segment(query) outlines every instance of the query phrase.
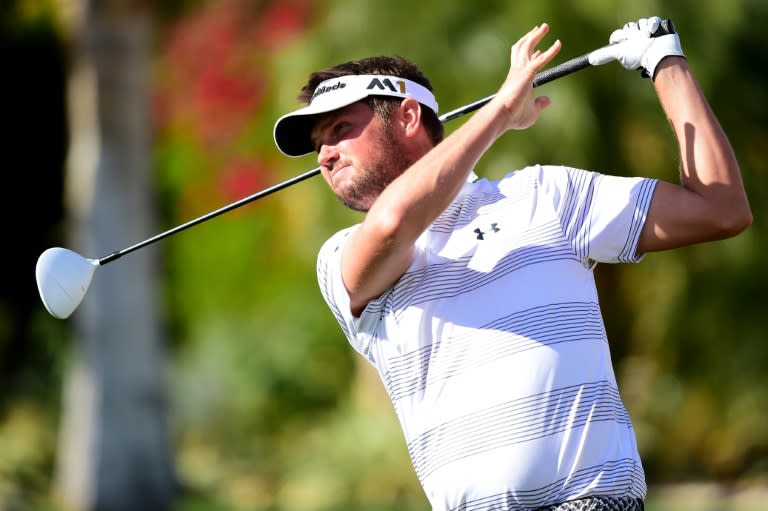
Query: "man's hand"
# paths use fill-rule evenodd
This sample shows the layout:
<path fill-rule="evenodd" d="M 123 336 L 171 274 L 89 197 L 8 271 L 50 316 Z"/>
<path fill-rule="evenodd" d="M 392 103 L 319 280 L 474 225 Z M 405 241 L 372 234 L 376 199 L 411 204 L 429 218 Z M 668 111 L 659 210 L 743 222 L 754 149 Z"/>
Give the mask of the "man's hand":
<path fill-rule="evenodd" d="M 679 56 L 684 57 L 679 38 L 670 21 L 668 27 L 663 25 L 661 18 L 656 16 L 627 23 L 624 27 L 613 32 L 610 37 L 609 41 L 614 50 L 616 59 L 627 69 L 641 69 L 644 77 L 655 77 L 655 71 L 661 60 L 668 56 Z M 654 36 L 660 29 L 662 34 Z"/>
<path fill-rule="evenodd" d="M 550 47 L 543 51 L 535 49 L 550 29 L 544 22 L 527 33 L 512 47 L 510 55 L 510 67 L 507 78 L 497 94 L 495 99 L 503 104 L 507 112 L 507 129 L 526 129 L 535 123 L 543 109 L 551 103 L 546 96 L 534 97 L 533 90 L 533 80 L 537 72 L 544 68 L 557 54 L 562 46 L 559 40 L 555 41 Z"/>
<path fill-rule="evenodd" d="M 679 38 L 670 20 L 663 21 L 658 16 L 627 23 L 622 28 L 615 31 L 610 35 L 609 45 L 594 51 L 589 56 L 589 60 L 592 65 L 601 65 L 614 60 L 619 61 L 624 68 L 631 69 L 642 69 L 641 76 L 655 78 L 655 73 L 660 62 L 667 56 L 677 56 L 684 57 Z"/>

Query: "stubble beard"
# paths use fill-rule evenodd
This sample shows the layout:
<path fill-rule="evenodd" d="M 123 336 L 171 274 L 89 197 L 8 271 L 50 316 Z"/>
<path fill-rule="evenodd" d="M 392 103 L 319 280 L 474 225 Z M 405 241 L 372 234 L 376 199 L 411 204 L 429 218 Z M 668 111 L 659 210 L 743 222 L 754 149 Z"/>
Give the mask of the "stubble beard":
<path fill-rule="evenodd" d="M 341 202 L 350 209 L 361 212 L 367 212 L 384 189 L 401 174 L 413 163 L 413 159 L 406 156 L 405 145 L 393 135 L 390 127 L 385 127 L 378 138 L 377 144 L 380 149 L 378 158 L 370 163 L 357 169 L 357 174 L 343 191 L 337 194 Z"/>

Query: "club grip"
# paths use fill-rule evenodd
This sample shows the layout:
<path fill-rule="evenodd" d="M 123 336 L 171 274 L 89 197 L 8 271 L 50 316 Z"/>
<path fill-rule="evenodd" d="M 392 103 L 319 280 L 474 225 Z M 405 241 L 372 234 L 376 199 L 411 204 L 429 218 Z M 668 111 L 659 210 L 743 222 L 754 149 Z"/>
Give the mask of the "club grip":
<path fill-rule="evenodd" d="M 543 71 L 537 74 L 533 81 L 533 86 L 536 87 L 590 66 L 589 55 L 587 54 L 574 58 L 556 66 Z"/>

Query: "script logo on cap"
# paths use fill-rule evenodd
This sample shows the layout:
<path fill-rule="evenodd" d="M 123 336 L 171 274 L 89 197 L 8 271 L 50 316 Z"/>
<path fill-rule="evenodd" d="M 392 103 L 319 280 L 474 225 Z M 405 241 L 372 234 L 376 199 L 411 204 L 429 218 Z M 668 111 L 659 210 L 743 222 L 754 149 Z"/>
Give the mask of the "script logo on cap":
<path fill-rule="evenodd" d="M 325 93 L 344 88 L 347 85 L 343 82 L 340 81 L 335 84 L 330 86 L 323 85 L 317 88 L 317 89 L 313 94 L 311 100 L 312 101 L 318 96 Z"/>

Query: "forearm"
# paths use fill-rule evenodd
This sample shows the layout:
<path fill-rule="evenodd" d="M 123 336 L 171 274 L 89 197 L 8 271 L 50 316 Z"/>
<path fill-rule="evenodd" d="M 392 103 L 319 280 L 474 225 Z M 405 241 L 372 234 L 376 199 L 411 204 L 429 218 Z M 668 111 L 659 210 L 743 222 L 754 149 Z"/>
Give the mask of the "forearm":
<path fill-rule="evenodd" d="M 671 57 L 662 61 L 654 83 L 660 100 L 679 143 L 681 158 L 681 185 L 702 195 L 706 195 L 708 187 L 716 183 L 732 184 L 740 181 L 738 164 L 729 142 L 684 59 Z"/>
<path fill-rule="evenodd" d="M 504 131 L 505 121 L 503 110 L 493 101 L 477 112 L 465 123 L 438 145 L 424 155 L 384 190 L 367 215 L 366 222 L 373 223 L 380 221 L 386 224 L 393 222 L 397 226 L 395 235 L 403 242 L 412 243 L 451 203 L 466 181 L 470 173 L 485 152 Z"/>
<path fill-rule="evenodd" d="M 545 51 L 534 50 L 536 46 L 549 31 L 548 25 L 543 23 L 530 31 L 512 47 L 510 59 L 511 63 L 508 75 L 495 97 L 447 139 L 431 150 L 390 186 L 380 198 L 380 208 L 375 204 L 370 213 L 378 214 L 380 209 L 387 209 L 383 215 L 386 219 L 394 216 L 394 222 L 406 243 L 414 241 L 451 202 L 465 181 L 469 173 L 482 155 L 493 142 L 506 131 L 527 129 L 536 122 L 540 114 L 550 103 L 546 96 L 534 97 L 532 84 L 536 73 L 554 58 L 562 47 L 558 39 Z"/>
<path fill-rule="evenodd" d="M 350 295 L 352 312 L 358 315 L 370 299 L 376 297 L 407 269 L 412 258 L 415 241 L 450 204 L 466 181 L 475 164 L 486 150 L 503 132 L 504 121 L 496 104 L 491 102 L 480 110 L 461 127 L 417 161 L 387 187 L 374 203 L 360 227 L 350 236 L 342 258 L 342 275 Z"/>

